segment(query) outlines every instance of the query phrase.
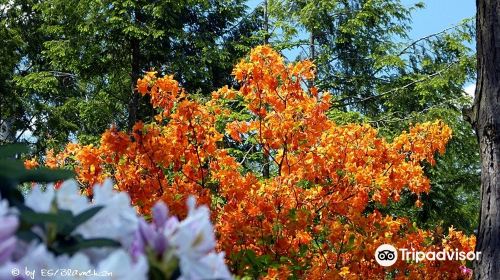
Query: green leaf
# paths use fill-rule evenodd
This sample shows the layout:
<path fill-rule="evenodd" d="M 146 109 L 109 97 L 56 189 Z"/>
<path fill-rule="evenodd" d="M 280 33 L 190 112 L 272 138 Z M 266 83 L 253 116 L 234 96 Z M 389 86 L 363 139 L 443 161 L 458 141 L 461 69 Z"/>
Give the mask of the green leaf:
<path fill-rule="evenodd" d="M 77 238 L 72 242 L 67 242 L 70 244 L 62 244 L 56 248 L 57 252 L 63 254 L 65 253 L 70 255 L 82 250 L 97 247 L 119 247 L 120 243 L 116 241 L 109 239 L 104 238 L 86 239 L 81 239 Z"/>
<path fill-rule="evenodd" d="M 87 221 L 97 214 L 104 206 L 95 206 L 79 214 L 72 218 L 71 224 L 68 225 L 59 232 L 62 234 L 68 235 L 70 234 L 79 226 Z"/>
<path fill-rule="evenodd" d="M 4 180 L 0 175 L 0 180 L 2 181 L 0 184 L 0 196 L 8 201 L 10 206 L 15 206 L 19 208 L 22 208 L 24 200 L 24 198 L 21 192 L 16 188 L 15 187 L 16 183 L 15 185 L 12 181 Z"/>
<path fill-rule="evenodd" d="M 15 143 L 17 144 L 12 144 L 1 146 L 0 147 L 0 158 L 7 158 L 22 154 L 29 152 L 28 146 L 24 144 Z"/>
<path fill-rule="evenodd" d="M 28 172 L 21 161 L 6 159 L 4 160 L 0 160 L 0 178 L 2 179 L 6 178 L 11 180 L 16 181 L 16 185 L 21 176 L 25 176 Z"/>
<path fill-rule="evenodd" d="M 71 224 L 73 217 L 72 212 L 65 210 L 60 210 L 56 213 L 38 213 L 31 210 L 22 211 L 20 217 L 22 221 L 31 224 L 36 224 L 40 225 L 49 224 L 54 224 L 58 229 L 62 229 Z"/>
<path fill-rule="evenodd" d="M 160 280 L 167 279 L 167 278 L 161 270 L 154 266 L 151 266 L 149 271 L 148 274 L 148 278 L 152 280 Z"/>
<path fill-rule="evenodd" d="M 69 170 L 59 169 L 52 169 L 44 167 L 26 171 L 19 176 L 19 183 L 28 182 L 42 182 L 46 183 L 69 179 L 74 177 L 74 172 Z"/>
<path fill-rule="evenodd" d="M 94 216 L 101 210 L 105 207 L 103 206 L 95 206 L 75 216 L 74 220 L 76 224 L 80 225 L 84 223 L 90 219 Z"/>
<path fill-rule="evenodd" d="M 33 231 L 29 230 L 18 230 L 16 234 L 17 238 L 18 238 L 28 243 L 29 243 L 34 240 L 38 240 L 38 241 L 42 242 L 42 239 L 36 234 Z"/>

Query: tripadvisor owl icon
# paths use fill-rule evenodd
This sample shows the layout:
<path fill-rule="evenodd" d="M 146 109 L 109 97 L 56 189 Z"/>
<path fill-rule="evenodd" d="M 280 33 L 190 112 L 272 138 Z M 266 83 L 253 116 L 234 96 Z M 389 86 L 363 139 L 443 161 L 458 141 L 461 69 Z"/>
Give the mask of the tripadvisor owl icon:
<path fill-rule="evenodd" d="M 387 267 L 392 265 L 396 262 L 398 257 L 396 248 L 391 245 L 387 244 L 382 244 L 376 249 L 375 254 L 375 259 L 379 265 Z"/>

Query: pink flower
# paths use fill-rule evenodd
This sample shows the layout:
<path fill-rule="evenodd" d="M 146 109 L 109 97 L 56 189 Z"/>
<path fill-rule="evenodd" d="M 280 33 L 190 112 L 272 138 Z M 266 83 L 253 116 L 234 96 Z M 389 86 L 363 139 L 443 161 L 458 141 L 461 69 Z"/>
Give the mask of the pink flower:
<path fill-rule="evenodd" d="M 472 275 L 472 269 L 466 267 L 466 266 L 463 265 L 459 267 L 460 270 L 462 274 L 468 277 L 471 277 Z"/>

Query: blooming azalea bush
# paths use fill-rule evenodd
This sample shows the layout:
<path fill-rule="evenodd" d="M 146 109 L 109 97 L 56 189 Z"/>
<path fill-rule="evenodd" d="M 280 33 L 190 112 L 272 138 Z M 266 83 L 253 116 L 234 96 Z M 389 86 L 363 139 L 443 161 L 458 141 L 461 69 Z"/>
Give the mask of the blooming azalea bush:
<path fill-rule="evenodd" d="M 151 207 L 159 200 L 164 201 L 174 215 L 188 218 L 193 215 L 192 207 L 185 207 L 184 201 L 191 195 L 211 207 L 219 249 L 225 250 L 232 272 L 253 278 L 288 279 L 381 279 L 387 276 L 397 279 L 435 279 L 436 275 L 443 279 L 464 279 L 470 277 L 464 261 L 397 262 L 387 269 L 375 263 L 374 252 L 379 245 L 384 244 L 421 251 L 458 250 L 469 252 L 474 250 L 475 239 L 449 228 L 448 233 L 420 229 L 406 217 L 396 217 L 384 212 L 384 206 L 399 200 L 403 192 L 414 194 L 416 208 L 421 205 L 420 194 L 429 192 L 430 184 L 424 173 L 423 163 L 435 164 L 435 153 L 443 153 L 452 133 L 451 128 L 439 121 L 417 124 L 391 141 L 378 136 L 376 129 L 366 124 L 339 125 L 328 119 L 326 112 L 334 101 L 329 94 L 307 86 L 314 77 L 314 65 L 308 61 L 286 64 L 279 54 L 266 45 L 256 48 L 236 66 L 233 73 L 239 84 L 239 88 L 224 87 L 212 94 L 212 100 L 200 102 L 190 97 L 171 76 L 159 77 L 151 71 L 138 81 L 137 89 L 140 94 L 150 96 L 152 106 L 159 111 L 152 123 L 137 123 L 130 134 L 112 127 L 101 136 L 100 146 L 69 144 L 61 154 L 49 153 L 45 162 L 49 167 L 73 168 L 81 185 L 90 186 L 110 176 L 116 181 L 116 189 L 127 192 L 142 214 L 149 215 Z M 270 161 L 256 165 L 270 164 L 271 177 L 262 176 L 255 170 L 243 169 L 249 151 L 233 151 L 239 145 L 257 150 Z M 162 251 L 162 241 L 150 244 L 144 240 L 137 247 L 149 244 L 149 256 Z M 158 231 L 155 225 L 141 227 L 153 240 Z M 95 195 L 96 190 L 89 187 L 84 189 L 88 196 Z M 210 259 L 222 262 L 221 255 L 211 255 Z M 239 113 L 234 114 L 235 103 Z M 28 165 L 37 165 L 31 160 Z"/>
<path fill-rule="evenodd" d="M 215 252 L 215 239 L 213 227 L 210 221 L 209 210 L 206 206 L 197 206 L 195 198 L 191 197 L 187 200 L 188 212 L 186 218 L 181 220 L 170 214 L 164 202 L 160 201 L 152 207 L 152 222 L 147 222 L 130 203 L 130 199 L 127 193 L 114 191 L 112 180 L 105 180 L 103 184 L 93 186 L 93 197 L 90 201 L 82 194 L 76 181 L 68 180 L 60 183 L 57 190 L 53 185 L 46 185 L 44 192 L 41 185 L 36 185 L 24 197 L 20 197 L 7 190 L 11 187 L 0 172 L 2 184 L 0 189 L 7 199 L 0 199 L 0 279 L 111 279 L 128 279 L 132 280 L 149 279 L 233 279 L 224 261 L 224 253 Z M 34 274 L 26 274 L 25 271 L 34 271 Z"/>

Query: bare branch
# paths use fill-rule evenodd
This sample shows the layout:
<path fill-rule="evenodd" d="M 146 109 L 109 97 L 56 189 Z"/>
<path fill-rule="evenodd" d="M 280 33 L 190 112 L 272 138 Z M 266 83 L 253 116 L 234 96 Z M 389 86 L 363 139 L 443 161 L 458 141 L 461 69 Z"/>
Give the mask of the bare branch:
<path fill-rule="evenodd" d="M 354 104 L 356 104 L 372 100 L 373 99 L 379 98 L 387 95 L 407 88 L 413 85 L 426 81 L 447 71 L 454 65 L 458 62 L 449 63 L 447 67 L 436 72 L 426 76 L 422 78 L 411 82 L 403 86 L 396 88 L 380 93 L 380 94 L 354 100 L 346 103 L 342 103 L 345 101 L 350 99 L 350 97 L 343 98 L 335 101 L 338 104 L 331 106 L 336 108 Z"/>
<path fill-rule="evenodd" d="M 415 40 L 402 49 L 398 55 L 399 56 L 403 54 L 410 48 L 414 46 L 418 43 L 422 41 L 427 40 L 433 37 L 435 37 L 448 32 L 449 31 L 457 28 L 464 25 L 463 24 L 468 20 L 465 21 L 459 24 L 454 25 L 443 30 L 442 31 L 431 34 L 425 36 Z"/>

